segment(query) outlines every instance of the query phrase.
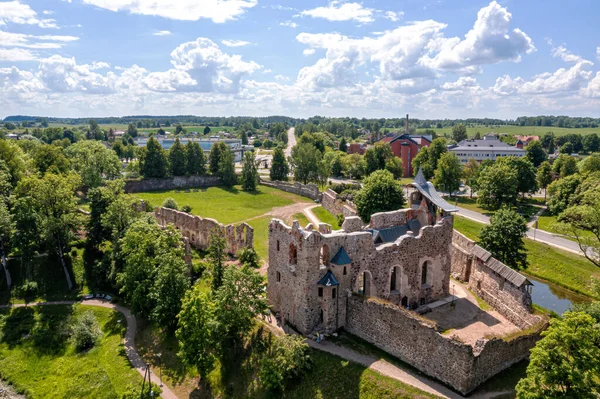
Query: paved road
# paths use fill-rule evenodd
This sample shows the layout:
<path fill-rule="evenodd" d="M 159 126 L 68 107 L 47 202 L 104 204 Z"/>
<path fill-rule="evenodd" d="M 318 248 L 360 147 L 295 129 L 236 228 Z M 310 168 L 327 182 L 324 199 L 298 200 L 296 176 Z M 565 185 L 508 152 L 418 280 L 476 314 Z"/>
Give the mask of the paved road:
<path fill-rule="evenodd" d="M 94 300 L 85 300 L 80 303 L 85 306 L 93 306 L 106 308 L 115 310 L 123 314 L 127 322 L 127 328 L 124 340 L 124 345 L 127 356 L 131 363 L 143 377 L 146 364 L 139 355 L 136 350 L 135 341 L 135 337 L 137 330 L 137 325 L 135 316 L 131 314 L 130 310 L 121 306 L 110 303 L 106 301 Z M 53 302 L 40 302 L 27 305 L 23 304 L 5 305 L 0 305 L 0 308 L 12 308 L 30 306 L 68 305 L 79 303 L 74 301 L 57 301 Z M 178 399 L 176 395 L 165 385 L 163 385 L 161 396 L 164 399 Z M 151 373 L 151 379 L 154 384 L 158 385 L 162 384 L 157 376 Z"/>
<path fill-rule="evenodd" d="M 288 141 L 287 146 L 285 152 L 286 157 L 290 157 L 292 149 L 296 144 L 295 129 L 296 128 L 292 127 L 287 131 L 288 137 Z"/>
<path fill-rule="evenodd" d="M 534 240 L 534 235 L 536 241 L 542 242 L 555 247 L 581 255 L 584 255 L 576 242 L 564 238 L 546 231 L 537 229 L 534 233 L 534 228 L 529 228 L 527 232 L 527 237 Z M 482 223 L 488 224 L 491 219 L 487 216 L 464 208 L 458 207 L 459 210 L 458 215 Z"/>

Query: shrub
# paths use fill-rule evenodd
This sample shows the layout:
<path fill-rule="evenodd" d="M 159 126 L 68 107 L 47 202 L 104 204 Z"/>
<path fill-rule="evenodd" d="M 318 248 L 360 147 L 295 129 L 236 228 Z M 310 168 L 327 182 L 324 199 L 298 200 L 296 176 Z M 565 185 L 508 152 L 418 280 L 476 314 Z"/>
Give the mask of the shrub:
<path fill-rule="evenodd" d="M 188 213 L 188 214 L 191 213 L 192 209 L 193 208 L 189 205 L 186 205 L 182 206 L 180 210 L 183 212 Z"/>
<path fill-rule="evenodd" d="M 153 212 L 154 210 L 154 206 L 147 200 L 143 200 L 145 201 L 142 201 L 145 207 L 145 212 Z"/>
<path fill-rule="evenodd" d="M 285 335 L 280 337 L 274 336 L 268 352 L 263 358 L 259 373 L 259 379 L 264 388 L 271 391 L 283 390 L 289 381 L 302 377 L 311 366 L 311 360 L 308 351 L 308 347 L 303 338 L 291 335 Z"/>
<path fill-rule="evenodd" d="M 170 197 L 165 199 L 162 205 L 164 208 L 175 209 L 173 210 L 178 210 L 178 205 L 176 201 L 172 198 L 171 199 Z"/>
<path fill-rule="evenodd" d="M 238 252 L 238 257 L 241 263 L 244 265 L 255 268 L 260 268 L 260 259 L 257 253 L 253 248 L 244 248 Z"/>
<path fill-rule="evenodd" d="M 345 220 L 345 216 L 342 214 L 337 214 L 336 217 L 337 222 L 340 227 L 341 227 Z"/>
<path fill-rule="evenodd" d="M 72 331 L 71 336 L 73 343 L 78 351 L 82 351 L 90 349 L 96 345 L 102 334 L 96 318 L 93 313 L 88 311 L 76 319 L 72 327 Z"/>
<path fill-rule="evenodd" d="M 358 184 L 346 183 L 330 183 L 329 188 L 331 189 L 338 194 L 340 194 L 344 192 L 345 191 L 350 191 L 354 192 L 359 190 L 362 187 Z"/>
<path fill-rule="evenodd" d="M 38 286 L 37 282 L 33 281 L 26 281 L 25 283 L 18 288 L 18 295 L 23 298 L 27 300 L 29 300 L 35 298 L 38 292 Z"/>

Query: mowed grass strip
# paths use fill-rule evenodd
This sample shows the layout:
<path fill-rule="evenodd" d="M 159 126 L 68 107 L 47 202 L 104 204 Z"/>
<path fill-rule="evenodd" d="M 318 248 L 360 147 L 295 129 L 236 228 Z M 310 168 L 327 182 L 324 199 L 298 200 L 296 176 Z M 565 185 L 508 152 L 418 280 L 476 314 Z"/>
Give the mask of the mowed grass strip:
<path fill-rule="evenodd" d="M 254 192 L 242 191 L 240 185 L 229 189 L 222 187 L 211 187 L 204 189 L 177 190 L 137 193 L 133 195 L 150 202 L 151 206 L 160 206 L 166 198 L 173 197 L 179 206 L 188 205 L 192 206 L 192 214 L 207 218 L 212 218 L 223 224 L 237 223 L 269 212 L 272 208 L 285 206 L 298 202 L 307 202 L 306 198 L 262 185 Z"/>
<path fill-rule="evenodd" d="M 334 230 L 337 230 L 341 228 L 338 223 L 337 218 L 327 210 L 321 206 L 317 206 L 319 207 L 312 208 L 312 210 L 315 215 L 322 223 L 326 223 L 331 225 Z"/>
<path fill-rule="evenodd" d="M 566 251 L 529 239 L 525 239 L 525 246 L 528 256 L 528 262 L 529 264 L 525 272 L 575 292 L 591 297 L 595 297 L 592 284 L 592 278 L 600 279 L 600 269 L 593 265 L 586 259 L 582 256 Z M 484 225 L 480 223 L 458 216 L 454 216 L 454 228 L 472 240 L 478 241 L 480 232 Z"/>
<path fill-rule="evenodd" d="M 119 399 L 132 386 L 141 387 L 142 378 L 131 366 L 121 345 L 121 340 L 126 328 L 126 322 L 121 314 L 112 310 L 79 305 L 77 306 L 52 306 L 20 308 L 0 311 L 0 376 L 14 385 L 17 391 L 26 393 L 28 398 L 38 399 L 45 398 L 100 398 Z M 77 353 L 69 340 L 67 331 L 71 319 L 89 311 L 95 315 L 103 332 L 100 343 L 87 352 Z"/>

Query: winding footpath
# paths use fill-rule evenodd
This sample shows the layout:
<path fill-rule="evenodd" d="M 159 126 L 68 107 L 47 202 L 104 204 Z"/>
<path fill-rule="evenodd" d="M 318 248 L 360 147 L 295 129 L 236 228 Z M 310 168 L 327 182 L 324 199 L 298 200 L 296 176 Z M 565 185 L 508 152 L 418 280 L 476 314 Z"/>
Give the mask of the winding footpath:
<path fill-rule="evenodd" d="M 94 300 L 74 301 L 65 301 L 39 302 L 26 305 L 27 304 L 0 305 L 0 309 L 7 308 L 16 308 L 30 306 L 70 305 L 79 303 L 85 306 L 93 306 L 111 309 L 119 312 L 124 315 L 127 322 L 127 327 L 124 339 L 124 345 L 127 357 L 135 369 L 143 376 L 145 372 L 146 364 L 136 351 L 135 341 L 135 337 L 137 330 L 137 325 L 135 317 L 127 308 L 104 301 L 93 299 Z M 164 399 L 178 399 L 176 395 L 163 383 L 161 397 Z M 151 379 L 154 384 L 160 386 L 161 382 L 157 376 L 151 373 Z"/>

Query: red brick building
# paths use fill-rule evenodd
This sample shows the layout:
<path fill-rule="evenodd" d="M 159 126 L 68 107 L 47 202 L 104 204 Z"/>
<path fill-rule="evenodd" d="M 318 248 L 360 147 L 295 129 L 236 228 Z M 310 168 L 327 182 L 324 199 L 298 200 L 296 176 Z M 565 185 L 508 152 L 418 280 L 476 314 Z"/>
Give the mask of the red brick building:
<path fill-rule="evenodd" d="M 401 158 L 403 167 L 403 173 L 404 177 L 408 177 L 413 176 L 412 162 L 421 148 L 430 146 L 432 141 L 432 136 L 420 135 L 399 134 L 397 135 L 390 135 L 383 138 L 380 142 L 389 143 L 393 154 L 397 157 Z"/>

